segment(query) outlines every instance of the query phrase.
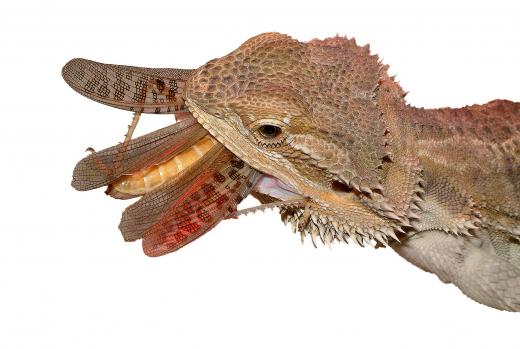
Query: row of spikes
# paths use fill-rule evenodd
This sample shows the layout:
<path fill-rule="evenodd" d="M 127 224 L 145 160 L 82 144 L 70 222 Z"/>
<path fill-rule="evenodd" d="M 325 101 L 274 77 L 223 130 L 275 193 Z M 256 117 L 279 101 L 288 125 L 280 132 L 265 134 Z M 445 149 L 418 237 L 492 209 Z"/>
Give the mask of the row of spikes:
<path fill-rule="evenodd" d="M 282 213 L 282 219 L 285 224 L 290 223 L 294 233 L 300 232 L 302 243 L 307 235 L 310 235 L 313 245 L 317 247 L 316 240 L 320 239 L 324 245 L 330 246 L 333 241 L 344 242 L 346 243 L 353 242 L 362 247 L 366 245 L 375 246 L 377 242 L 387 247 L 391 240 L 399 241 L 394 230 L 404 233 L 401 228 L 386 226 L 375 228 L 367 228 L 355 227 L 339 223 L 334 219 L 329 217 L 311 212 L 306 219 L 305 209 L 298 208 L 289 212 Z"/>

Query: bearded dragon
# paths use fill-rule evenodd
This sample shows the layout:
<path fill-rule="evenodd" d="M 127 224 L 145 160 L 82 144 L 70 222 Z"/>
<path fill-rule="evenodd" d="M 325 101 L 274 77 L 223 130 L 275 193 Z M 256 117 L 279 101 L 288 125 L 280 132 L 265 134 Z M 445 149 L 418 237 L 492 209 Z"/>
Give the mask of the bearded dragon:
<path fill-rule="evenodd" d="M 339 241 L 390 248 L 419 268 L 437 275 L 443 282 L 455 284 L 466 295 L 478 302 L 501 310 L 520 311 L 520 103 L 502 100 L 459 108 L 422 109 L 406 104 L 405 93 L 376 55 L 371 54 L 368 45 L 360 48 L 354 40 L 339 37 L 301 42 L 279 33 L 265 33 L 249 39 L 233 52 L 193 70 L 141 68 L 97 63 L 83 59 L 73 59 L 63 67 L 63 78 L 78 92 L 101 103 L 139 113 L 174 113 L 179 121 L 173 125 L 86 157 L 75 168 L 72 185 L 80 191 L 109 185 L 108 194 L 118 198 L 143 197 L 124 211 L 120 228 L 126 240 L 143 239 L 144 253 L 155 256 L 174 251 L 202 235 L 223 219 L 238 216 L 237 203 L 251 193 L 266 207 L 280 207 L 281 219 L 305 237 L 328 244 Z"/>

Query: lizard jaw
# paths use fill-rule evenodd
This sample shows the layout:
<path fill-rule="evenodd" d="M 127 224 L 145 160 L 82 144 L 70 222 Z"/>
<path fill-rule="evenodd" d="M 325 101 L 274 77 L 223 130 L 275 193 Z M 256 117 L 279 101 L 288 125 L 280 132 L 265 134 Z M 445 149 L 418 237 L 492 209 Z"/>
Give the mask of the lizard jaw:
<path fill-rule="evenodd" d="M 231 152 L 264 175 L 276 172 L 276 185 L 271 188 L 260 189 L 270 191 L 287 198 L 294 194 L 300 196 L 296 200 L 308 203 L 295 208 L 294 203 L 284 209 L 284 202 L 293 200 L 273 198 L 279 200 L 274 206 L 281 206 L 282 220 L 286 223 L 290 223 L 301 233 L 302 239 L 307 235 L 311 235 L 313 242 L 318 235 L 324 243 L 328 244 L 335 240 L 344 241 L 351 240 L 360 245 L 375 245 L 375 240 L 381 245 L 386 245 L 392 240 L 396 240 L 397 224 L 388 218 L 378 216 L 370 208 L 363 205 L 355 193 L 351 192 L 332 191 L 316 186 L 311 182 L 299 179 L 296 175 L 286 170 L 290 165 L 281 158 L 274 161 L 248 144 L 247 140 L 248 136 L 243 126 L 233 119 L 225 119 L 220 116 L 215 116 L 205 110 L 188 96 L 186 100 L 186 104 L 192 114 L 204 128 Z M 290 189 L 282 188 L 280 184 L 290 185 Z M 252 157 L 248 154 L 258 154 Z M 370 225 L 366 222 L 370 218 Z"/>

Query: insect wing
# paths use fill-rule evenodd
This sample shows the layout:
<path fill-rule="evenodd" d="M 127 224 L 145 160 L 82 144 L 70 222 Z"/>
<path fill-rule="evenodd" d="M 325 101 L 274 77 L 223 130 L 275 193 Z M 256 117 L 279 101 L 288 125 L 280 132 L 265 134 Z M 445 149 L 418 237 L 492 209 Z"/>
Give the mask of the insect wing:
<path fill-rule="evenodd" d="M 172 113 L 186 111 L 183 96 L 186 82 L 194 70 L 186 69 L 164 68 L 148 68 L 99 63 L 79 57 L 68 62 L 62 69 L 62 75 L 65 81 L 76 91 L 84 96 L 104 104 L 121 109 L 145 113 Z"/>
<path fill-rule="evenodd" d="M 177 193 L 177 197 L 168 205 L 167 209 L 157 222 L 150 226 L 143 234 L 143 250 L 147 256 L 158 256 L 175 251 L 206 233 L 222 220 L 235 213 L 238 205 L 250 192 L 260 176 L 259 172 L 250 167 L 227 150 L 224 150 L 222 155 L 212 166 L 205 169 L 198 174 L 194 180 Z"/>

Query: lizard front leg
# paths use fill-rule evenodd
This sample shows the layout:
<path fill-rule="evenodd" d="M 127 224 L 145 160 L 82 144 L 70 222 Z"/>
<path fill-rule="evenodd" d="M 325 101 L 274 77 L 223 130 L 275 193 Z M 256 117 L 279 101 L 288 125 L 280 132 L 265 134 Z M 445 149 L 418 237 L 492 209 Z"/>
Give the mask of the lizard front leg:
<path fill-rule="evenodd" d="M 399 243 L 394 241 L 391 246 L 398 254 L 419 268 L 437 275 L 442 282 L 454 284 L 466 295 L 478 302 L 501 310 L 520 311 L 520 243 L 514 239 L 501 239 L 497 237 L 507 237 L 507 232 L 501 232 L 489 227 L 477 230 L 473 236 L 458 236 L 437 230 L 428 230 L 416 234 Z"/>

